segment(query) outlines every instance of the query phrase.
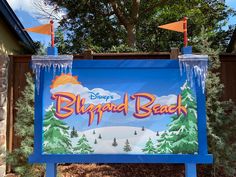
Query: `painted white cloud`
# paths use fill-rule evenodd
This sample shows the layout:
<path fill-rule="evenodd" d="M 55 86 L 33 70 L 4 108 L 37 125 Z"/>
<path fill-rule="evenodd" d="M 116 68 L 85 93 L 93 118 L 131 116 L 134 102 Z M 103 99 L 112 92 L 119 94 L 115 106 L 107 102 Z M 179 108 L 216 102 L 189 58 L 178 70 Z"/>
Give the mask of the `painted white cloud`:
<path fill-rule="evenodd" d="M 121 98 L 121 96 L 114 92 L 111 92 L 107 90 L 105 90 L 101 88 L 94 88 L 90 90 L 90 89 L 79 84 L 64 84 L 50 90 L 51 93 L 62 92 L 67 92 L 72 93 L 76 95 L 80 95 L 82 97 L 80 98 L 85 98 L 86 102 L 86 104 L 98 104 L 109 103 L 113 101 L 117 100 Z"/>

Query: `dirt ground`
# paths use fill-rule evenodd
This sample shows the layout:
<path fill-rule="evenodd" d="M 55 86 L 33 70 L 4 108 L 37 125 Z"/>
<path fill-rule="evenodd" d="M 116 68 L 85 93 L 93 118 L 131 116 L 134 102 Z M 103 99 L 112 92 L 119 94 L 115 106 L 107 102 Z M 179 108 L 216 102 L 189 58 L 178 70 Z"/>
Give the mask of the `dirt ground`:
<path fill-rule="evenodd" d="M 185 174 L 184 165 L 157 164 L 62 164 L 57 167 L 58 173 L 58 177 L 185 177 Z M 198 177 L 227 177 L 222 173 L 224 172 L 220 172 L 220 174 L 214 174 L 212 173 L 213 169 L 212 166 L 208 165 L 199 165 L 198 168 Z M 8 174 L 7 177 L 18 177 L 13 174 Z"/>
<path fill-rule="evenodd" d="M 176 165 L 154 164 L 72 164 L 70 165 L 60 165 L 58 169 L 61 177 L 183 177 L 185 176 L 184 165 Z M 211 167 L 209 166 L 199 166 L 198 169 L 198 176 L 201 177 L 224 177 L 224 175 L 211 175 Z"/>

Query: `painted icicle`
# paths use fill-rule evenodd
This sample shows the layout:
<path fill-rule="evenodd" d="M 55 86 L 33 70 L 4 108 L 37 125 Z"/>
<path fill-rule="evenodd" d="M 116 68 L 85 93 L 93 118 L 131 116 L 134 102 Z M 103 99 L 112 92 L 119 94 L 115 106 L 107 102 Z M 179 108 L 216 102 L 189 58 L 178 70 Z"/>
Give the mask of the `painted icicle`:
<path fill-rule="evenodd" d="M 36 87 L 37 93 L 39 93 L 40 83 L 40 74 L 43 69 L 44 69 L 49 72 L 52 67 L 53 71 L 54 77 L 57 71 L 61 72 L 59 73 L 67 73 L 65 72 L 71 73 L 72 69 L 73 56 L 71 55 L 65 55 L 55 56 L 51 55 L 45 56 L 40 56 L 34 55 L 36 56 L 32 56 L 32 67 L 34 74 L 35 72 L 36 83 Z"/>
<path fill-rule="evenodd" d="M 195 78 L 195 76 L 200 87 L 201 86 L 203 93 L 205 92 L 205 84 L 207 75 L 208 65 L 208 56 L 206 55 L 197 55 L 187 54 L 179 56 L 179 63 L 181 76 L 183 74 L 183 70 L 185 72 L 187 77 L 187 81 L 190 83 L 191 87 L 193 87 Z"/>

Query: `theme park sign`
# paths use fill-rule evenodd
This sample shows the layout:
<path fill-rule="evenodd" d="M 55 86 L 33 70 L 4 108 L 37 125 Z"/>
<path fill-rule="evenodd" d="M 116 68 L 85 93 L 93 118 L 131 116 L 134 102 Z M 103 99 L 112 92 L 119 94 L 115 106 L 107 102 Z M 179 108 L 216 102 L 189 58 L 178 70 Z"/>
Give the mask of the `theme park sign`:
<path fill-rule="evenodd" d="M 186 163 L 186 175 L 195 174 L 197 163 L 212 163 L 212 157 L 207 151 L 205 98 L 204 85 L 205 72 L 206 68 L 202 72 L 201 68 L 207 65 L 207 60 L 196 56 L 194 61 L 184 58 L 182 71 L 178 60 L 81 60 L 71 61 L 66 56 L 48 57 L 34 56 L 32 64 L 36 73 L 35 114 L 35 129 L 34 152 L 30 158 L 30 162 L 47 163 L 47 173 L 55 177 L 55 163 L 101 163 Z M 193 70 L 197 68 L 197 73 Z"/>
<path fill-rule="evenodd" d="M 93 124 L 94 119 L 94 115 L 97 114 L 98 118 L 96 123 L 99 124 L 102 118 L 104 112 L 108 112 L 117 113 L 123 112 L 124 117 L 129 111 L 128 96 L 127 92 L 124 96 L 123 101 L 121 104 L 109 103 L 102 104 L 100 103 L 96 105 L 92 104 L 86 104 L 86 99 L 84 98 L 81 99 L 79 94 L 77 95 L 67 92 L 59 92 L 52 94 L 51 99 L 55 100 L 55 104 L 56 110 L 54 114 L 56 118 L 63 119 L 67 118 L 74 114 L 79 115 L 89 114 L 89 125 Z M 179 115 L 183 112 L 187 116 L 187 111 L 186 107 L 182 105 L 182 96 L 180 95 L 177 96 L 177 103 L 173 105 L 169 105 L 153 104 L 156 99 L 155 95 L 147 93 L 137 93 L 129 97 L 133 100 L 135 100 L 135 110 L 133 114 L 135 118 L 143 119 L 144 118 L 150 117 L 151 113 L 153 115 L 172 114 L 177 113 L 175 114 Z M 97 99 L 104 98 L 107 102 L 109 97 L 114 98 L 110 95 L 106 96 L 94 97 L 93 91 L 89 99 L 94 99 L 99 98 Z M 142 98 L 147 100 L 147 103 L 143 104 L 141 102 Z M 94 94 L 99 96 L 99 93 Z"/>

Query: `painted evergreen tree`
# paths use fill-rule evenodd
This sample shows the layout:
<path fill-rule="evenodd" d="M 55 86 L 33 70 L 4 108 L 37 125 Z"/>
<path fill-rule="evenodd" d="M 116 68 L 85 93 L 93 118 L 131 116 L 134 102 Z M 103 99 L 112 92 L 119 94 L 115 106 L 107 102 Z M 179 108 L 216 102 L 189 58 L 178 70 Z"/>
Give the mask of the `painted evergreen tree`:
<path fill-rule="evenodd" d="M 112 145 L 112 146 L 116 147 L 118 144 L 116 140 L 116 138 L 114 138 Z"/>
<path fill-rule="evenodd" d="M 187 154 L 192 154 L 198 151 L 197 124 L 197 118 L 196 101 L 193 95 L 193 93 L 190 87 L 186 81 L 182 88 L 181 86 L 182 105 L 186 107 L 187 109 L 187 115 L 185 116 L 184 114 L 176 115 L 172 116 L 172 120 L 170 124 L 168 126 L 168 131 L 164 134 L 161 137 L 158 141 L 158 145 L 157 152 L 160 153 L 165 153 L 166 149 L 166 153 L 170 153 L 170 152 L 176 154 L 180 153 Z"/>
<path fill-rule="evenodd" d="M 100 133 L 98 138 L 101 139 L 102 139 L 102 137 Z"/>
<path fill-rule="evenodd" d="M 126 152 L 128 152 L 132 150 L 129 142 L 128 139 L 127 139 L 124 146 L 123 150 Z"/>
<path fill-rule="evenodd" d="M 155 154 L 156 152 L 156 148 L 155 148 L 153 143 L 150 137 L 146 144 L 144 149 L 142 149 L 142 151 L 148 154 Z"/>
<path fill-rule="evenodd" d="M 70 135 L 71 138 L 78 137 L 78 134 L 74 127 L 73 128 Z"/>
<path fill-rule="evenodd" d="M 135 129 L 134 135 L 137 135 L 137 131 Z"/>
<path fill-rule="evenodd" d="M 143 132 L 145 129 L 143 125 L 142 130 Z"/>
<path fill-rule="evenodd" d="M 97 139 L 95 139 L 94 144 L 97 144 Z"/>
<path fill-rule="evenodd" d="M 44 141 L 43 146 L 44 152 L 48 153 L 49 154 L 53 154 L 70 153 L 72 148 L 71 141 L 69 137 L 69 126 L 67 126 L 67 124 L 62 121 L 58 119 L 54 116 L 55 110 L 56 109 L 52 106 L 49 106 L 49 107 L 46 111 L 43 123 L 44 128 L 43 129 L 43 135 Z"/>
<path fill-rule="evenodd" d="M 74 151 L 81 154 L 88 154 L 94 152 L 94 151 L 91 146 L 90 146 L 88 141 L 85 135 L 83 135 L 79 140 L 77 143 L 76 147 L 74 147 Z"/>
<path fill-rule="evenodd" d="M 165 133 L 161 134 L 160 139 L 159 137 L 158 142 L 156 152 L 160 154 L 170 154 L 172 153 L 171 146 L 171 140 L 170 142 L 168 134 L 167 132 L 163 132 Z"/>
<path fill-rule="evenodd" d="M 95 130 L 93 130 L 93 134 L 96 134 Z"/>
<path fill-rule="evenodd" d="M 157 136 L 159 136 L 159 132 L 157 130 L 156 135 Z"/>
<path fill-rule="evenodd" d="M 173 153 L 176 154 L 180 153 L 187 154 L 192 154 L 197 152 L 198 150 L 198 142 L 197 121 L 197 108 L 196 101 L 193 95 L 193 93 L 188 83 L 186 81 L 182 88 L 180 89 L 182 90 L 181 94 L 182 98 L 182 105 L 184 105 L 187 109 L 187 115 L 185 116 L 184 114 L 176 115 L 172 117 L 172 120 L 169 126 L 169 136 L 171 136 L 172 145 L 171 148 Z"/>

